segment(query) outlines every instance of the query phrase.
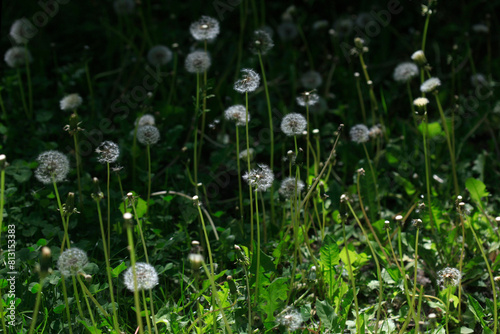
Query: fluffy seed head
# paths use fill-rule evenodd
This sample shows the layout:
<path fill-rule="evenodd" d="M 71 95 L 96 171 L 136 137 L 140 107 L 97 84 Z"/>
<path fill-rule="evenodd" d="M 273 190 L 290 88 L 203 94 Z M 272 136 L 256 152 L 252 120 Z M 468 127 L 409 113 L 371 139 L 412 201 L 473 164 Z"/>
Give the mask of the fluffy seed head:
<path fill-rule="evenodd" d="M 470 77 L 471 83 L 474 87 L 488 87 L 489 85 L 488 81 L 485 76 L 481 73 L 477 73 L 473 75 Z"/>
<path fill-rule="evenodd" d="M 171 61 L 172 57 L 172 53 L 170 49 L 168 47 L 161 45 L 156 45 L 150 49 L 147 55 L 147 58 L 150 64 L 154 66 L 159 66 L 164 65 Z"/>
<path fill-rule="evenodd" d="M 191 264 L 193 270 L 198 270 L 202 265 L 204 261 L 203 257 L 201 254 L 195 253 L 190 253 L 188 256 L 188 260 Z"/>
<path fill-rule="evenodd" d="M 312 71 L 305 72 L 301 77 L 300 80 L 302 85 L 305 89 L 310 90 L 317 88 L 322 84 L 322 78 L 321 76 L 318 72 L 310 70 Z"/>
<path fill-rule="evenodd" d="M 420 98 L 416 98 L 413 102 L 414 106 L 416 106 L 418 108 L 424 108 L 429 102 L 429 100 L 427 98 L 423 97 L 418 97 Z"/>
<path fill-rule="evenodd" d="M 144 115 L 140 117 L 137 121 L 137 127 L 140 127 L 148 125 L 155 125 L 155 118 L 153 115 L 149 114 L 144 114 Z"/>
<path fill-rule="evenodd" d="M 246 123 L 246 110 L 245 106 L 241 105 L 235 105 L 230 107 L 225 110 L 225 116 L 226 120 L 234 122 L 238 126 L 244 126 Z M 250 121 L 250 114 L 248 114 L 248 121 Z"/>
<path fill-rule="evenodd" d="M 266 54 L 274 45 L 273 41 L 269 33 L 263 30 L 258 30 L 256 31 L 255 31 L 249 47 L 251 52 L 255 54 L 261 53 L 259 54 L 263 55 Z"/>
<path fill-rule="evenodd" d="M 117 15 L 127 15 L 131 14 L 134 10 L 135 6 L 135 1 L 133 0 L 115 0 L 113 5 L 115 11 Z"/>
<path fill-rule="evenodd" d="M 245 149 L 240 152 L 239 157 L 240 159 L 245 160 L 247 159 L 247 153 L 248 151 Z M 255 150 L 253 148 L 249 148 L 249 153 L 250 157 L 249 157 L 251 161 L 252 161 L 255 155 Z"/>
<path fill-rule="evenodd" d="M 363 124 L 360 124 L 353 126 L 350 131 L 350 134 L 351 140 L 359 144 L 367 142 L 370 138 L 369 133 L 370 135 L 370 129 L 369 131 L 368 127 Z"/>
<path fill-rule="evenodd" d="M 442 288 L 446 288 L 449 286 L 458 286 L 460 283 L 462 275 L 460 271 L 459 270 L 455 268 L 448 267 L 444 269 L 443 269 L 438 272 L 438 283 Z"/>
<path fill-rule="evenodd" d="M 352 31 L 354 26 L 353 21 L 349 18 L 341 18 L 335 22 L 334 28 L 335 34 L 342 38 L 342 37 L 350 35 Z"/>
<path fill-rule="evenodd" d="M 487 25 L 480 23 L 479 24 L 475 24 L 472 26 L 472 30 L 477 33 L 483 33 L 487 34 L 489 31 L 489 29 Z"/>
<path fill-rule="evenodd" d="M 258 164 L 258 168 L 257 168 L 245 173 L 242 178 L 253 188 L 257 191 L 266 191 L 272 184 L 274 180 L 274 174 L 268 166 L 264 164 Z"/>
<path fill-rule="evenodd" d="M 119 146 L 115 143 L 111 141 L 105 141 L 100 144 L 100 146 L 94 151 L 99 154 L 98 155 L 98 161 L 103 164 L 115 162 L 118 158 L 120 153 Z"/>
<path fill-rule="evenodd" d="M 301 193 L 304 188 L 305 185 L 303 181 L 299 180 L 296 181 L 296 178 L 290 177 L 288 177 L 283 180 L 280 187 L 279 192 L 282 196 L 288 199 L 289 198 L 293 197 L 295 194 L 295 190 L 297 190 L 297 194 Z M 295 188 L 296 184 L 297 182 L 297 188 L 296 186 Z"/>
<path fill-rule="evenodd" d="M 293 332 L 297 330 L 302 325 L 303 319 L 302 315 L 296 309 L 292 308 L 280 316 L 277 320 L 281 325 L 287 328 L 288 332 L 292 333 Z"/>
<path fill-rule="evenodd" d="M 219 22 L 215 19 L 211 17 L 207 16 L 202 16 L 198 21 L 194 22 L 190 25 L 190 32 L 194 39 L 201 41 L 210 40 L 214 39 L 220 32 Z"/>
<path fill-rule="evenodd" d="M 281 130 L 288 136 L 294 136 L 301 135 L 304 130 L 305 130 L 307 126 L 307 122 L 304 116 L 300 114 L 296 113 L 290 113 L 285 116 L 282 120 L 281 125 Z"/>
<path fill-rule="evenodd" d="M 211 59 L 208 53 L 204 51 L 198 50 L 199 51 L 194 51 L 189 54 L 186 58 L 185 63 L 185 67 L 188 72 L 193 73 L 202 73 L 206 71 L 211 65 Z"/>
<path fill-rule="evenodd" d="M 24 18 L 17 20 L 12 24 L 9 35 L 13 38 L 16 43 L 20 44 L 24 44 L 28 42 L 31 38 L 35 36 L 38 31 L 28 19 Z"/>
<path fill-rule="evenodd" d="M 146 290 L 150 290 L 155 287 L 158 283 L 158 275 L 154 267 L 149 264 L 141 262 L 135 263 L 135 268 L 137 284 L 137 291 Z M 127 289 L 133 292 L 135 291 L 134 279 L 133 274 L 133 268 L 131 267 L 124 273 L 124 282 Z"/>
<path fill-rule="evenodd" d="M 425 93 L 429 93 L 432 92 L 436 89 L 441 85 L 441 83 L 440 79 L 433 77 L 429 79 L 428 79 L 421 84 L 420 88 L 421 92 Z"/>
<path fill-rule="evenodd" d="M 60 106 L 61 110 L 70 111 L 72 111 L 76 109 L 81 105 L 83 101 L 80 95 L 75 93 L 76 94 L 71 94 L 67 95 L 62 99 L 60 101 Z"/>
<path fill-rule="evenodd" d="M 405 83 L 409 81 L 411 79 L 419 74 L 419 70 L 417 65 L 415 63 L 411 62 L 406 62 L 399 64 L 394 70 L 393 76 L 394 80 L 401 83 Z"/>
<path fill-rule="evenodd" d="M 88 262 L 87 254 L 82 250 L 78 248 L 71 248 L 66 250 L 59 256 L 58 263 L 58 267 L 62 275 L 67 276 L 72 276 L 77 275 Z"/>
<path fill-rule="evenodd" d="M 38 168 L 35 171 L 35 176 L 40 183 L 48 184 L 52 183 L 52 178 L 54 178 L 55 182 L 59 182 L 63 181 L 66 177 L 69 171 L 69 161 L 67 157 L 62 153 L 54 150 L 50 150 L 42 153 L 38 156 L 37 161 L 39 164 Z"/>
<path fill-rule="evenodd" d="M 302 96 L 297 97 L 296 100 L 299 105 L 303 107 L 310 106 L 312 106 L 319 102 L 319 98 L 318 94 L 309 92 L 305 92 L 300 95 Z"/>
<path fill-rule="evenodd" d="M 298 34 L 298 30 L 296 24 L 292 22 L 287 20 L 288 21 L 283 21 L 277 28 L 277 30 L 278 34 L 283 41 L 289 41 L 294 39 Z"/>
<path fill-rule="evenodd" d="M 137 139 L 141 144 L 146 145 L 151 145 L 155 144 L 159 141 L 160 137 L 160 133 L 158 129 L 153 125 L 144 125 L 146 126 L 139 127 L 137 131 Z"/>
<path fill-rule="evenodd" d="M 250 69 L 246 68 L 248 69 L 243 69 L 240 71 L 244 73 L 242 79 L 238 80 L 234 83 L 234 89 L 238 92 L 242 93 L 251 92 L 255 91 L 259 86 L 260 82 L 260 76 L 254 70 Z"/>
<path fill-rule="evenodd" d="M 31 54 L 28 50 L 23 47 L 17 46 L 15 46 L 9 49 L 8 49 L 4 56 L 4 59 L 8 66 L 14 68 L 25 65 L 27 60 L 30 64 L 32 62 L 32 58 Z"/>

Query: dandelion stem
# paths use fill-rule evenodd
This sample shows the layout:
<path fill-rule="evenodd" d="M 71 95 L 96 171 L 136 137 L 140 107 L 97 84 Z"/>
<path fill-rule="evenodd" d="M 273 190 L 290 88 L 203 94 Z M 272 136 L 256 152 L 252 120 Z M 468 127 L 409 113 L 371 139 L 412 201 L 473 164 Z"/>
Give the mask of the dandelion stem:
<path fill-rule="evenodd" d="M 79 199 L 80 207 L 84 206 L 83 205 L 83 196 L 81 184 L 81 163 L 80 154 L 78 148 L 78 140 L 77 138 L 78 132 L 77 129 L 73 135 L 75 150 L 75 155 L 76 161 L 77 167 L 76 165 L 77 175 L 78 187 L 79 195 Z M 76 111 L 75 114 L 76 116 Z"/>
<path fill-rule="evenodd" d="M 255 202 L 256 218 L 257 240 L 257 258 L 256 279 L 255 298 L 254 300 L 256 305 L 257 305 L 259 298 L 259 292 L 260 264 L 260 254 L 261 250 L 260 239 L 260 222 L 258 204 L 258 191 L 256 191 L 255 194 Z"/>
<path fill-rule="evenodd" d="M 370 171 L 372 176 L 373 186 L 375 190 L 375 194 L 377 201 L 377 207 L 379 213 L 381 209 L 380 200 L 380 199 L 378 191 L 378 187 L 376 175 L 372 165 L 368 151 L 366 147 L 365 143 L 362 143 L 366 156 L 368 164 L 369 164 Z"/>
<path fill-rule="evenodd" d="M 248 92 L 245 92 L 245 101 L 246 119 L 245 123 L 246 137 L 247 160 L 248 173 L 250 174 L 251 170 L 250 159 L 249 135 L 248 113 Z M 251 234 L 251 238 L 250 247 L 252 251 L 253 249 L 253 239 L 254 235 L 253 216 L 253 198 L 252 189 L 253 188 L 249 187 L 250 203 L 250 212 Z"/>
<path fill-rule="evenodd" d="M 140 334 L 144 334 L 143 326 L 140 307 L 139 296 L 137 284 L 136 265 L 135 267 L 136 262 L 134 244 L 133 236 L 132 231 L 132 223 L 130 220 L 126 220 L 125 223 L 127 231 L 128 247 L 129 247 L 131 264 L 133 276 L 134 284 L 134 304 L 136 311 L 136 316 Z"/>
<path fill-rule="evenodd" d="M 198 194 L 198 166 L 197 155 L 198 157 L 197 148 L 197 139 L 198 135 L 197 131 L 198 127 L 198 123 L 199 103 L 199 99 L 200 79 L 200 75 L 198 72 L 196 75 L 197 79 L 196 98 L 195 116 L 194 137 L 194 153 L 193 157 L 194 161 L 194 180 L 195 192 L 197 196 Z"/>
<path fill-rule="evenodd" d="M 143 305 L 145 312 L 145 316 L 147 324 L 147 326 L 149 333 L 152 333 L 151 326 L 151 322 L 149 316 L 148 308 L 147 307 L 146 298 L 145 293 L 143 288 L 141 291 L 142 295 Z"/>
<path fill-rule="evenodd" d="M 25 96 L 23 87 L 21 74 L 19 69 L 17 69 L 17 73 L 19 86 L 20 90 L 21 98 L 24 110 L 26 115 L 28 119 L 31 119 L 27 104 Z"/>
<path fill-rule="evenodd" d="M 111 214 L 110 193 L 110 167 L 109 162 L 105 165 L 107 165 L 107 233 L 108 231 L 107 240 L 107 244 L 108 248 L 107 250 L 109 258 L 110 256 L 110 245 L 111 225 Z"/>
<path fill-rule="evenodd" d="M 150 197 L 151 193 L 151 161 L 150 146 L 151 145 L 147 144 L 147 154 L 148 172 L 148 185 L 147 204 L 147 208 L 146 212 L 149 214 Z"/>
<path fill-rule="evenodd" d="M 97 329 L 97 325 L 96 325 L 93 313 L 89 303 L 87 295 L 85 292 L 84 288 L 84 284 L 81 280 L 80 276 L 78 275 L 77 274 L 77 279 L 82 288 L 84 299 L 86 303 L 89 314 L 93 327 Z"/>
<path fill-rule="evenodd" d="M 240 204 L 239 211 L 241 220 L 240 221 L 240 228 L 242 235 L 243 233 L 244 216 L 243 201 L 242 188 L 241 173 L 240 160 L 239 153 L 240 155 L 239 142 L 239 129 L 237 125 L 236 126 L 236 158 L 237 164 L 238 178 L 239 194 L 239 198 Z M 247 151 L 247 155 L 251 153 Z"/>
<path fill-rule="evenodd" d="M 32 87 L 30 70 L 29 59 L 27 44 L 25 44 L 25 61 L 27 78 L 28 86 L 28 91 L 29 111 L 29 118 L 31 119 L 33 116 L 33 100 Z"/>

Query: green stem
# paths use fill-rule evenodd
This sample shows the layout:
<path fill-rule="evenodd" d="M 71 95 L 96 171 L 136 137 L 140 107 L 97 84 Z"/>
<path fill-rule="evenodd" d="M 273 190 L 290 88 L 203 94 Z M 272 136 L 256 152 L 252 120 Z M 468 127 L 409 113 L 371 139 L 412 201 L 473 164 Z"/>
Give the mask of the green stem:
<path fill-rule="evenodd" d="M 377 207 L 379 213 L 381 210 L 380 199 L 378 191 L 378 186 L 376 178 L 376 175 L 372 165 L 368 151 L 366 147 L 365 143 L 362 143 L 366 156 L 369 166 L 372 177 L 373 185 L 374 185 L 375 193 L 377 201 Z"/>
<path fill-rule="evenodd" d="M 342 226 L 344 243 L 344 247 L 346 250 L 346 256 L 347 260 L 349 277 L 350 279 L 353 293 L 355 305 L 356 321 L 356 331 L 357 333 L 361 333 L 361 329 L 359 309 L 357 297 L 356 286 L 350 259 L 348 246 L 348 242 L 346 236 L 344 219 L 342 219 Z"/>
<path fill-rule="evenodd" d="M 150 306 L 152 318 L 152 321 L 155 329 L 155 333 L 159 333 L 156 322 L 154 307 L 153 301 L 153 297 L 151 289 L 149 290 Z"/>
<path fill-rule="evenodd" d="M 83 312 L 82 307 L 81 309 L 80 299 L 77 287 L 75 276 L 71 276 L 72 280 L 73 287 L 74 291 L 74 297 L 76 301 L 79 314 L 82 320 L 84 319 Z"/>
<path fill-rule="evenodd" d="M 137 286 L 136 263 L 134 244 L 132 230 L 132 221 L 126 221 L 127 235 L 128 242 L 130 253 L 131 264 L 133 276 L 134 284 L 134 304 L 136 311 L 136 316 L 140 334 L 144 334 L 143 326 L 140 307 L 139 296 Z"/>
<path fill-rule="evenodd" d="M 69 303 L 68 298 L 64 275 L 63 277 L 62 275 L 61 280 L 63 291 L 63 293 L 65 304 L 66 313 L 68 324 L 70 334 L 72 334 L 71 317 Z"/>
<path fill-rule="evenodd" d="M 149 316 L 148 308 L 147 307 L 146 298 L 144 290 L 145 289 L 141 290 L 142 294 L 143 305 L 145 312 L 145 316 L 147 324 L 147 326 L 149 333 L 152 333 L 151 326 L 151 322 Z"/>
<path fill-rule="evenodd" d="M 17 73 L 19 85 L 21 97 L 22 102 L 25 113 L 28 119 L 31 119 L 25 96 L 23 87 L 21 74 L 19 68 L 17 70 Z"/>
<path fill-rule="evenodd" d="M 37 295 L 34 309 L 29 334 L 35 333 L 34 332 L 34 330 L 36 326 L 37 317 L 38 317 L 39 308 L 41 300 L 41 293 L 43 285 L 43 279 L 41 279 L 39 284 L 42 286 L 38 289 Z M 0 300 L 0 303 L 3 303 L 3 300 Z M 7 333 L 5 330 L 4 333 Z M 3 314 L 2 317 L 3 319 Z"/>
<path fill-rule="evenodd" d="M 196 75 L 197 79 L 196 98 L 195 116 L 194 137 L 194 153 L 193 157 L 194 161 L 194 180 L 195 192 L 197 196 L 198 194 L 198 163 L 197 158 L 198 154 L 197 149 L 198 143 L 197 145 L 198 132 L 197 134 L 198 128 L 198 123 L 199 103 L 199 99 L 200 79 L 200 75 L 198 72 Z"/>
<path fill-rule="evenodd" d="M 65 235 L 63 241 L 66 240 L 67 244 L 67 248 L 70 248 L 69 234 L 68 229 L 68 223 L 65 218 L 64 211 L 61 202 L 57 186 L 54 176 L 52 176 L 52 180 L 54 189 L 54 193 L 55 192 L 59 210 L 63 225 Z M 62 253 L 63 249 L 61 249 Z"/>
<path fill-rule="evenodd" d="M 239 211 L 241 219 L 240 222 L 240 228 L 242 235 L 243 233 L 244 217 L 243 200 L 242 189 L 241 172 L 240 161 L 239 153 L 240 155 L 239 142 L 239 129 L 237 125 L 236 126 L 236 156 L 237 164 L 238 178 L 239 194 L 239 198 L 240 204 Z M 247 150 L 247 154 L 251 154 L 248 152 Z"/>
<path fill-rule="evenodd" d="M 246 120 L 245 124 L 246 128 L 246 141 L 247 157 L 247 161 L 248 173 L 252 172 L 251 171 L 250 158 L 249 139 L 248 108 L 248 92 L 245 92 L 245 100 L 246 116 Z M 249 187 L 250 207 L 250 212 L 251 234 L 251 238 L 250 247 L 252 251 L 253 249 L 254 227 L 253 224 L 253 193 L 251 187 Z"/>
<path fill-rule="evenodd" d="M 147 148 L 147 154 L 148 172 L 148 184 L 147 203 L 147 208 L 146 212 L 149 214 L 150 197 L 151 193 L 151 161 L 150 146 L 148 143 Z"/>
<path fill-rule="evenodd" d="M 211 274 L 213 275 L 214 273 L 214 266 L 211 248 L 206 227 L 201 209 L 200 204 L 197 199 L 194 204 L 197 206 L 200 219 L 202 223 L 202 226 L 206 243 L 207 248 L 209 256 Z"/>
<path fill-rule="evenodd" d="M 255 195 L 255 202 L 256 218 L 257 240 L 257 261 L 256 278 L 255 299 L 255 304 L 257 305 L 259 298 L 259 289 L 260 267 L 260 254 L 261 250 L 260 239 L 260 222 L 258 204 L 258 193 L 256 190 Z"/>
<path fill-rule="evenodd" d="M 78 132 L 77 131 L 73 134 L 75 149 L 75 154 L 77 167 L 76 165 L 78 185 L 80 207 L 82 207 L 83 203 L 83 196 L 81 184 L 81 177 L 80 173 L 81 167 L 81 161 L 78 148 L 78 141 L 77 136 Z"/>
<path fill-rule="evenodd" d="M 89 311 L 89 315 L 91 319 L 92 324 L 95 329 L 97 329 L 97 325 L 96 325 L 95 321 L 90 304 L 88 300 L 87 294 L 86 294 L 83 285 L 84 287 L 84 285 L 79 275 L 77 275 L 77 279 L 80 284 L 82 288 L 84 299 L 86 303 L 88 311 Z"/>
<path fill-rule="evenodd" d="M 33 102 L 32 85 L 31 80 L 30 67 L 28 59 L 28 53 L 27 44 L 25 44 L 25 61 L 27 78 L 28 84 L 29 112 L 29 118 L 31 119 L 33 116 Z"/>
<path fill-rule="evenodd" d="M 108 248 L 107 250 L 109 258 L 110 256 L 110 245 L 111 225 L 111 214 L 110 193 L 110 167 L 108 162 L 107 165 L 107 233 L 108 231 L 107 239 L 107 243 Z"/>

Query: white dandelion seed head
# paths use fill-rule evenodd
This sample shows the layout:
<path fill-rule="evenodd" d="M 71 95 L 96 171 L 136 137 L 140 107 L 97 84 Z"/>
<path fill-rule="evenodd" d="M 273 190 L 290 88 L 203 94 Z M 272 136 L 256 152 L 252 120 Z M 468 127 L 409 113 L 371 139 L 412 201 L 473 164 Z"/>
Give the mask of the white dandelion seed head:
<path fill-rule="evenodd" d="M 304 182 L 300 180 L 296 180 L 296 178 L 290 177 L 288 177 L 283 180 L 279 189 L 279 193 L 284 197 L 288 199 L 294 196 L 295 196 L 295 192 L 297 189 L 297 194 L 300 194 L 303 190 L 305 186 Z"/>
<path fill-rule="evenodd" d="M 198 269 L 203 265 L 204 259 L 202 255 L 197 253 L 190 253 L 188 256 L 188 261 L 190 262 L 193 269 Z"/>
<path fill-rule="evenodd" d="M 150 49 L 147 55 L 147 59 L 150 64 L 156 67 L 156 66 L 160 66 L 164 65 L 168 63 L 172 60 L 172 52 L 168 47 L 161 45 L 156 45 Z"/>
<path fill-rule="evenodd" d="M 477 74 L 473 74 L 470 79 L 472 85 L 477 88 L 478 87 L 488 87 L 489 85 L 489 83 L 485 75 L 481 73 L 475 73 Z"/>
<path fill-rule="evenodd" d="M 477 33 L 483 33 L 487 34 L 489 31 L 489 29 L 487 25 L 480 23 L 478 24 L 474 24 L 472 27 L 472 31 L 476 32 Z"/>
<path fill-rule="evenodd" d="M 202 73 L 208 70 L 211 65 L 211 58 L 208 52 L 198 50 L 192 52 L 187 55 L 185 62 L 185 67 L 188 72 L 193 73 Z"/>
<path fill-rule="evenodd" d="M 379 124 L 372 126 L 369 130 L 369 137 L 372 138 L 381 137 L 383 134 L 383 128 L 381 124 Z"/>
<path fill-rule="evenodd" d="M 62 275 L 67 276 L 73 276 L 77 275 L 88 262 L 88 260 L 86 252 L 78 248 L 70 248 L 61 253 L 58 260 L 58 267 Z"/>
<path fill-rule="evenodd" d="M 153 115 L 149 114 L 145 114 L 139 118 L 136 122 L 137 127 L 140 127 L 148 125 L 155 125 L 155 118 Z"/>
<path fill-rule="evenodd" d="M 160 137 L 160 133 L 157 127 L 153 125 L 144 125 L 146 126 L 139 127 L 137 131 L 137 139 L 141 144 L 146 145 L 153 145 L 157 143 L 159 141 Z"/>
<path fill-rule="evenodd" d="M 233 122 L 238 126 L 243 126 L 246 124 L 247 114 L 245 106 L 241 105 L 233 105 L 225 110 L 225 113 L 224 113 L 226 120 Z M 248 114 L 248 121 L 250 121 L 250 114 Z"/>
<path fill-rule="evenodd" d="M 37 161 L 39 165 L 34 174 L 38 181 L 45 184 L 50 184 L 53 180 L 57 183 L 65 180 L 67 175 L 69 171 L 69 161 L 67 157 L 63 153 L 54 150 L 50 150 L 42 153 L 38 156 Z"/>
<path fill-rule="evenodd" d="M 319 95 L 313 92 L 305 92 L 296 98 L 297 103 L 301 106 L 304 107 L 308 106 L 312 106 L 318 103 L 320 98 L 319 99 Z"/>
<path fill-rule="evenodd" d="M 288 41 L 292 40 L 297 37 L 298 33 L 298 30 L 296 24 L 289 20 L 286 20 L 281 23 L 277 28 L 277 30 L 278 34 L 283 41 Z"/>
<path fill-rule="evenodd" d="M 207 16 L 202 16 L 198 21 L 194 22 L 190 25 L 190 32 L 194 39 L 200 41 L 211 40 L 217 37 L 220 32 L 220 26 L 218 21 L 214 18 Z"/>
<path fill-rule="evenodd" d="M 336 35 L 337 35 L 341 38 L 350 35 L 352 32 L 354 25 L 353 21 L 349 18 L 341 18 L 336 21 L 334 25 L 334 30 Z"/>
<path fill-rule="evenodd" d="M 329 23 L 327 20 L 319 20 L 314 22 L 312 28 L 314 29 L 312 30 L 317 30 L 324 29 L 328 27 Z"/>
<path fill-rule="evenodd" d="M 243 78 L 238 80 L 234 83 L 234 88 L 237 92 L 241 93 L 252 92 L 256 90 L 259 86 L 260 82 L 260 77 L 258 73 L 251 69 L 246 68 L 241 70 L 244 74 L 243 73 Z"/>
<path fill-rule="evenodd" d="M 454 268 L 448 267 L 441 270 L 437 273 L 438 275 L 438 283 L 442 288 L 446 288 L 450 286 L 458 286 L 460 283 L 462 276 L 461 272 L 458 269 Z"/>
<path fill-rule="evenodd" d="M 158 276 L 157 272 L 153 266 L 149 264 L 141 262 L 135 263 L 135 268 L 137 284 L 137 291 L 146 290 L 150 290 L 155 287 L 158 283 Z M 124 275 L 124 283 L 128 290 L 134 292 L 135 290 L 133 271 L 132 267 L 127 269 Z"/>
<path fill-rule="evenodd" d="M 322 79 L 321 74 L 317 72 L 312 70 L 307 72 L 306 72 L 301 76 L 300 81 L 302 85 L 305 89 L 310 90 L 318 88 L 322 83 Z"/>
<path fill-rule="evenodd" d="M 301 135 L 307 126 L 307 122 L 305 117 L 298 113 L 291 113 L 284 116 L 281 123 L 281 130 L 288 136 L 294 136 Z"/>
<path fill-rule="evenodd" d="M 30 39 L 34 37 L 38 31 L 34 25 L 26 18 L 15 20 L 11 27 L 9 34 L 14 40 L 18 44 L 23 44 L 27 43 Z"/>
<path fill-rule="evenodd" d="M 30 64 L 33 60 L 31 54 L 28 50 L 23 47 L 18 46 L 14 46 L 6 51 L 4 58 L 5 61 L 9 67 L 14 68 L 25 65 L 27 60 Z"/>
<path fill-rule="evenodd" d="M 293 308 L 292 308 L 287 311 L 288 312 L 283 313 L 280 317 L 277 318 L 278 323 L 283 326 L 287 328 L 287 329 L 290 333 L 295 331 L 300 328 L 303 322 L 303 318 L 299 311 Z"/>
<path fill-rule="evenodd" d="M 64 98 L 60 100 L 60 106 L 61 110 L 68 111 L 72 111 L 76 109 L 82 104 L 83 100 L 79 94 L 75 93 L 74 94 L 70 94 L 65 96 Z"/>
<path fill-rule="evenodd" d="M 239 157 L 240 159 L 245 160 L 247 159 L 248 152 L 249 152 L 249 158 L 251 162 L 254 159 L 255 155 L 255 150 L 253 148 L 249 148 L 249 150 L 248 151 L 245 149 L 240 152 Z"/>
<path fill-rule="evenodd" d="M 98 148 L 96 148 L 95 152 L 98 153 L 98 161 L 103 164 L 115 162 L 118 158 L 120 153 L 119 146 L 115 143 L 111 141 L 105 141 L 100 144 Z"/>
<path fill-rule="evenodd" d="M 132 13 L 134 13 L 133 12 L 135 8 L 135 1 L 133 0 L 115 0 L 113 4 L 114 9 L 117 15 L 128 15 Z"/>
<path fill-rule="evenodd" d="M 429 93 L 434 91 L 438 87 L 442 84 L 441 83 L 440 79 L 433 77 L 432 77 L 423 82 L 420 87 L 421 92 L 425 93 Z"/>
<path fill-rule="evenodd" d="M 415 63 L 411 62 L 405 62 L 400 64 L 395 68 L 393 73 L 393 77 L 396 82 L 405 83 L 407 82 L 414 77 L 416 77 L 419 73 L 419 69 L 417 65 Z"/>
<path fill-rule="evenodd" d="M 272 184 L 274 180 L 274 174 L 268 166 L 264 164 L 258 164 L 258 168 L 257 168 L 245 173 L 242 178 L 248 183 L 250 187 L 254 188 L 257 191 L 266 191 Z"/>
<path fill-rule="evenodd" d="M 411 59 L 419 65 L 424 65 L 428 62 L 427 61 L 425 54 L 422 50 L 417 50 L 411 55 Z"/>
<path fill-rule="evenodd" d="M 429 100 L 427 98 L 423 97 L 418 97 L 420 98 L 416 98 L 413 102 L 413 105 L 419 108 L 424 108 L 429 102 Z"/>
<path fill-rule="evenodd" d="M 274 43 L 269 33 L 263 30 L 258 30 L 256 31 L 255 31 L 251 40 L 249 48 L 252 53 L 256 54 L 260 53 L 262 55 L 266 54 L 274 45 Z"/>
<path fill-rule="evenodd" d="M 349 133 L 350 135 L 351 140 L 358 144 L 367 142 L 370 138 L 369 133 L 370 135 L 370 131 L 366 125 L 362 124 L 359 124 L 352 127 Z"/>

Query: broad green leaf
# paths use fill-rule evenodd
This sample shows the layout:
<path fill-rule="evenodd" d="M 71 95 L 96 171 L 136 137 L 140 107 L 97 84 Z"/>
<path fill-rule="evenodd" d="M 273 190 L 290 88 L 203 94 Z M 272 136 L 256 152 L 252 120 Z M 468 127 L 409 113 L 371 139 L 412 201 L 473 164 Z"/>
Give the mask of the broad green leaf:
<path fill-rule="evenodd" d="M 125 262 L 122 262 L 121 264 L 116 267 L 112 269 L 112 274 L 113 278 L 117 278 L 120 274 L 122 272 L 126 269 L 127 269 Z"/>
<path fill-rule="evenodd" d="M 442 128 L 440 123 L 438 122 L 434 122 L 432 123 L 428 123 L 428 137 L 429 139 L 439 135 L 443 136 L 446 134 L 445 133 Z M 422 135 L 423 133 L 425 124 L 422 122 L 418 127 L 419 130 Z"/>
<path fill-rule="evenodd" d="M 260 304 L 262 309 L 266 314 L 266 321 L 275 321 L 274 312 L 282 307 L 283 302 L 287 299 L 287 295 L 288 287 L 286 281 L 289 279 L 285 277 L 281 277 L 276 279 L 266 288 L 261 290 L 260 294 L 262 302 Z"/>
<path fill-rule="evenodd" d="M 483 208 L 483 205 L 481 199 L 482 197 L 486 197 L 490 194 L 486 191 L 486 185 L 485 187 L 484 183 L 479 180 L 472 178 L 468 178 L 465 183 L 466 187 L 469 192 L 472 199 L 479 205 Z"/>
<path fill-rule="evenodd" d="M 320 259 L 321 269 L 324 274 L 325 282 L 331 286 L 336 282 L 335 275 L 336 275 L 335 266 L 339 264 L 340 256 L 340 252 L 337 244 L 329 234 L 325 239 L 323 245 L 320 250 Z M 330 288 L 329 290 L 330 294 L 330 298 L 332 297 L 331 293 L 334 291 Z"/>
<path fill-rule="evenodd" d="M 332 306 L 326 301 L 316 301 L 316 309 L 319 319 L 320 317 L 321 322 L 325 327 L 326 328 L 332 331 L 334 330 L 335 324 L 338 318 Z"/>
<path fill-rule="evenodd" d="M 474 333 L 474 330 L 466 327 L 461 327 L 460 330 L 460 334 L 465 334 Z"/>

